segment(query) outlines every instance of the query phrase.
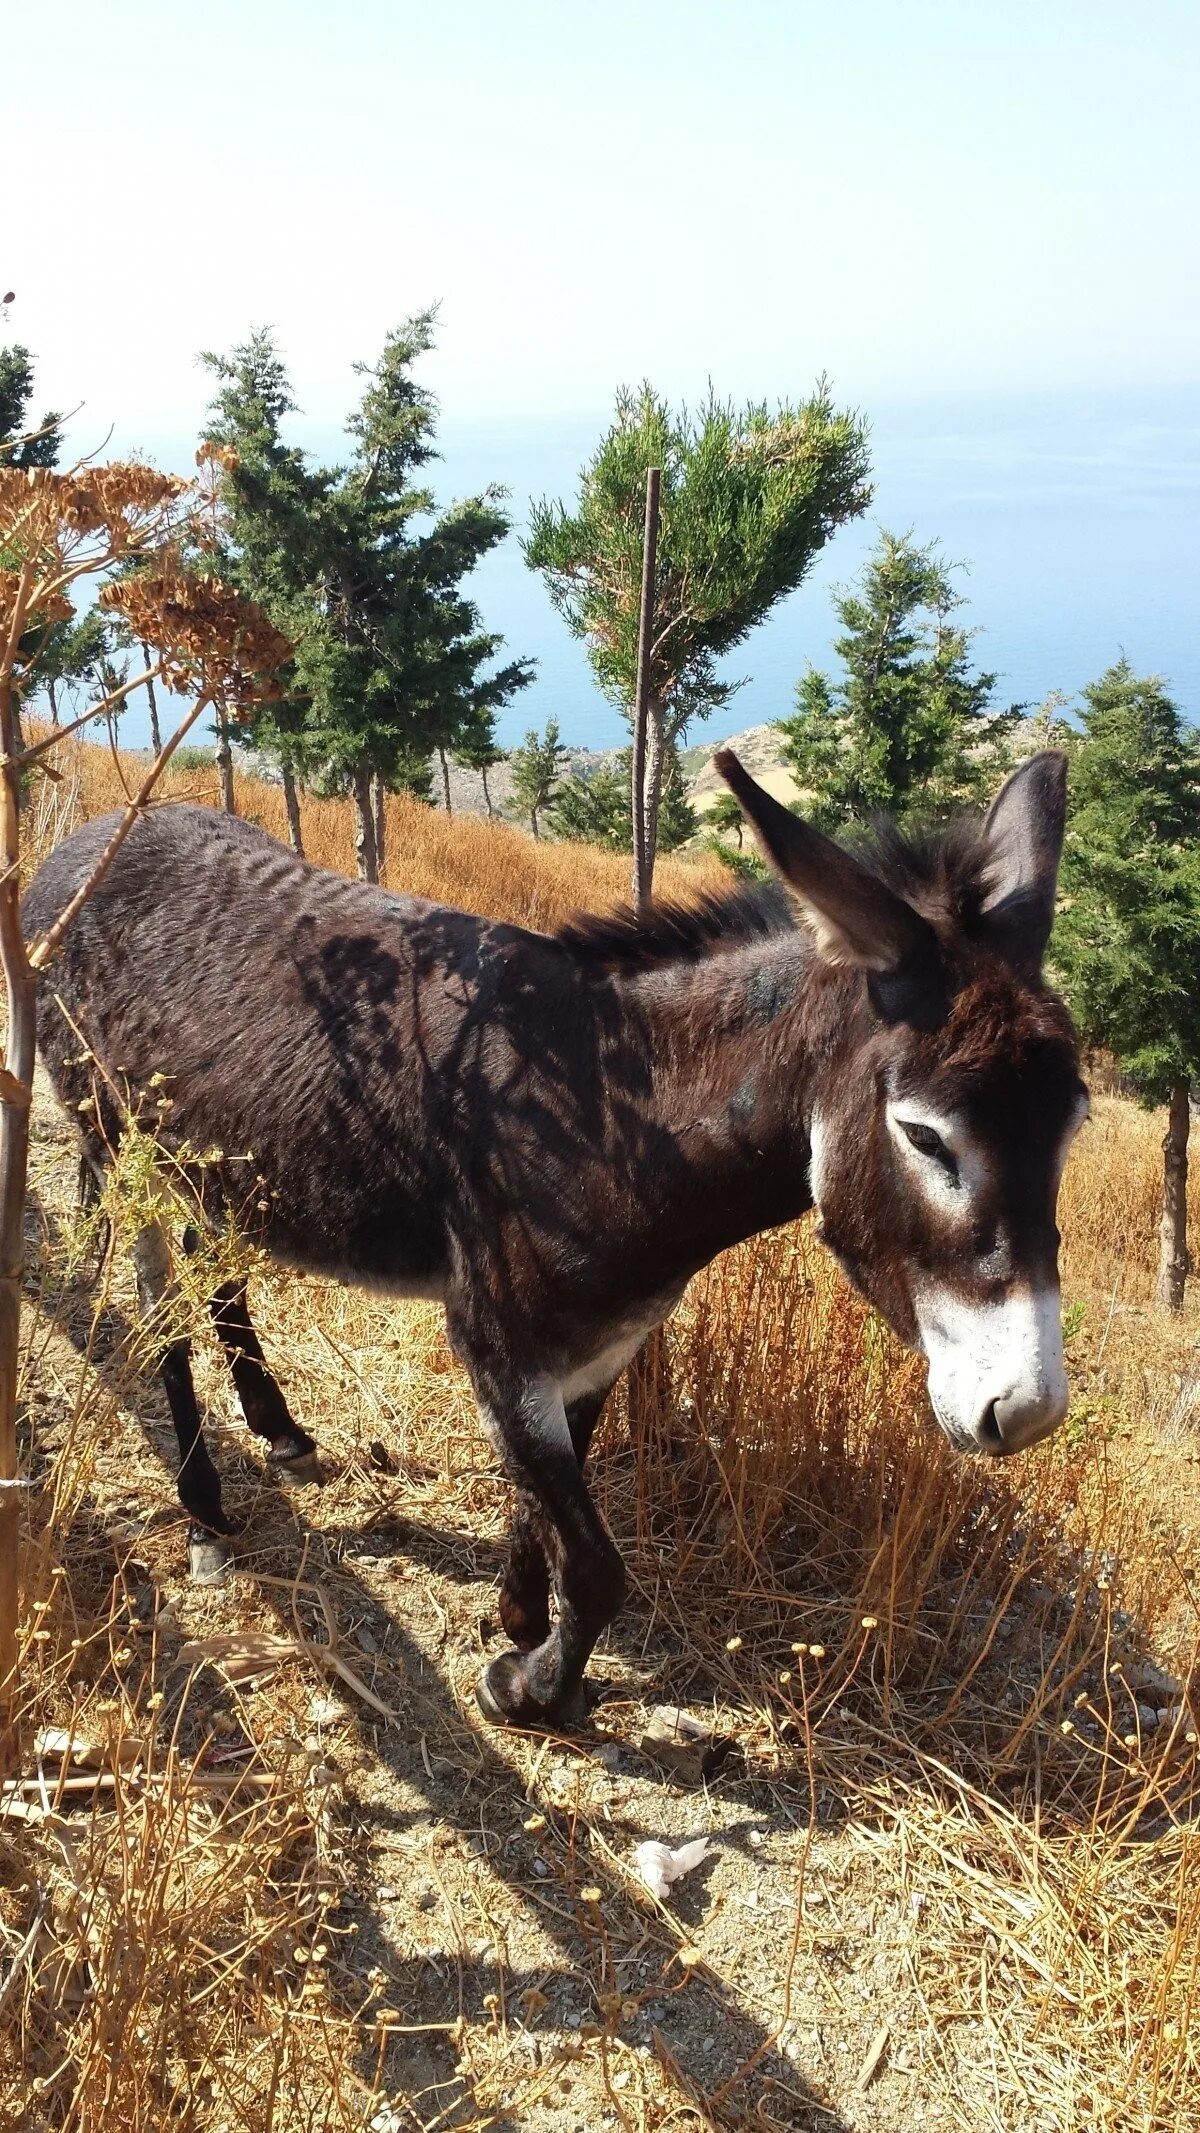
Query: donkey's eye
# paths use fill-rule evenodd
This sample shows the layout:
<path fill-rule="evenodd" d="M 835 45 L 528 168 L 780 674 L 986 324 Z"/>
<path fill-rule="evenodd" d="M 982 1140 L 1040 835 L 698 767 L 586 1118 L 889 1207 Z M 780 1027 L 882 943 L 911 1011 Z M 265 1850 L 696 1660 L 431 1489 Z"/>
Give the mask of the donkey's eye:
<path fill-rule="evenodd" d="M 910 1143 L 917 1151 L 935 1161 L 952 1177 L 957 1177 L 957 1164 L 945 1142 L 935 1129 L 925 1124 L 900 1121 L 901 1129 Z"/>

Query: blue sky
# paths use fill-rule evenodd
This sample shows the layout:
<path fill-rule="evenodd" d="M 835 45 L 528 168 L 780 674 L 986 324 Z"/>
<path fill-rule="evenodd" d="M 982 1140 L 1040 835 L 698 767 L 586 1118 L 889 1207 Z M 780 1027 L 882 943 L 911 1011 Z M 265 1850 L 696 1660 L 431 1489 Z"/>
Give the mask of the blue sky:
<path fill-rule="evenodd" d="M 197 349 L 229 346 L 260 322 L 277 328 L 313 442 L 330 442 L 355 390 L 351 369 L 407 311 L 439 299 L 442 341 L 429 373 L 444 408 L 448 489 L 489 455 L 522 493 L 596 431 L 619 383 L 647 375 L 668 394 L 800 395 L 825 371 L 839 397 L 871 413 L 882 452 L 884 512 L 943 532 L 930 479 L 941 468 L 951 494 L 992 478 L 997 408 L 1012 411 L 1002 488 L 1026 481 L 1030 511 L 1061 458 L 1025 403 L 1088 416 L 1070 451 L 1088 461 L 1086 516 L 1121 511 L 1130 433 L 1158 432 L 1158 458 L 1195 430 L 1200 383 L 1197 102 L 1200 8 L 1163 0 L 1152 9 L 1084 0 L 846 0 L 835 10 L 803 0 L 743 0 L 739 5 L 402 4 L 114 3 L 99 9 L 71 0 L 5 26 L 6 201 L 0 279 L 18 293 L 7 331 L 36 350 L 43 399 L 81 408 L 73 439 L 184 462 L 207 397 Z M 891 473 L 916 433 L 931 441 L 913 495 Z M 553 623 L 541 615 L 535 649 L 553 653 Z M 1111 438 L 1088 411 L 1119 407 Z"/>

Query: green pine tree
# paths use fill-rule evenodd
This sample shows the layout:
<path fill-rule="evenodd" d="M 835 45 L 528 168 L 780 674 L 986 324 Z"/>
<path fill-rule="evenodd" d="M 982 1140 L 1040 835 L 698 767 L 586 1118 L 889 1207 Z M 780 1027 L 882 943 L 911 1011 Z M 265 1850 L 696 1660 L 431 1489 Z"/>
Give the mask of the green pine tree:
<path fill-rule="evenodd" d="M 50 411 L 37 420 L 29 414 L 33 391 L 33 361 L 28 348 L 16 344 L 0 349 L 0 464 L 24 469 L 56 466 L 60 449 L 59 414 Z"/>
<path fill-rule="evenodd" d="M 350 792 L 356 804 L 360 873 L 378 879 L 382 790 L 412 789 L 416 761 L 448 748 L 485 712 L 494 713 L 533 677 L 530 661 L 492 666 L 502 640 L 482 628 L 477 609 L 461 590 L 462 581 L 509 530 L 500 490 L 493 487 L 438 514 L 434 493 L 417 477 L 436 456 L 436 401 L 414 378 L 414 365 L 433 345 L 433 314 L 425 312 L 388 336 L 378 364 L 358 367 L 367 383 L 350 425 L 352 455 L 340 467 L 316 467 L 282 439 L 282 422 L 292 408 L 286 374 L 269 335 L 259 334 L 229 358 L 207 358 L 222 383 L 212 410 L 210 437 L 232 454 L 223 482 L 229 512 L 231 564 L 238 583 L 260 600 L 294 646 L 293 684 L 284 711 L 252 735 L 323 789 Z"/>
<path fill-rule="evenodd" d="M 20 469 L 51 468 L 57 465 L 61 442 L 59 414 L 50 412 L 37 419 L 30 413 L 34 384 L 33 360 L 28 349 L 16 343 L 0 350 L 0 466 Z M 31 694 L 42 685 L 43 661 L 49 662 L 45 678 L 53 723 L 57 723 L 57 682 L 85 683 L 90 677 L 97 640 L 95 627 L 85 616 L 84 621 L 35 627 L 23 633 L 21 641 L 21 665 Z M 19 726 L 22 709 L 18 701 L 17 718 Z"/>
<path fill-rule="evenodd" d="M 744 849 L 745 818 L 739 803 L 732 793 L 724 792 L 719 794 L 710 808 L 705 811 L 704 820 L 705 828 L 722 838 L 729 835 L 734 837 L 739 855 Z"/>
<path fill-rule="evenodd" d="M 1185 1212 L 1191 1089 L 1200 1066 L 1200 748 L 1161 679 L 1137 676 L 1123 657 L 1083 694 L 1082 732 L 1071 746 L 1071 801 L 1061 878 L 1063 901 L 1053 940 L 1053 958 L 1084 1038 L 1111 1052 L 1146 1103 L 1167 1104 L 1158 1294 L 1169 1309 L 1181 1309 L 1189 1263 Z"/>
<path fill-rule="evenodd" d="M 260 330 L 226 357 L 206 351 L 202 359 L 219 383 L 210 407 L 206 441 L 218 446 L 226 461 L 220 488 L 225 521 L 222 569 L 241 589 L 260 601 L 292 641 L 306 629 L 321 581 L 333 471 L 312 465 L 302 450 L 285 442 L 282 425 L 295 408 L 286 371 L 270 333 Z M 308 737 L 309 695 L 295 660 L 282 676 L 285 688 L 277 701 L 260 706 L 238 737 L 276 765 L 281 775 L 292 847 L 303 856 L 298 784 L 324 767 L 315 759 Z"/>
<path fill-rule="evenodd" d="M 649 870 L 657 847 L 661 796 L 668 760 L 692 720 L 728 704 L 737 684 L 720 677 L 719 665 L 800 581 L 833 531 L 868 503 L 866 433 L 858 417 L 836 410 L 824 383 L 799 406 L 752 404 L 740 409 L 711 397 L 697 412 L 673 412 L 646 384 L 639 393 L 619 393 L 614 422 L 581 474 L 576 506 L 543 501 L 533 507 L 525 559 L 545 577 L 551 599 L 574 633 L 585 640 L 593 670 L 606 694 L 631 718 L 635 692 L 646 470 L 655 465 L 662 470 L 645 794 Z"/>
<path fill-rule="evenodd" d="M 514 813 L 529 820 L 534 838 L 540 837 L 540 820 L 550 805 L 561 778 L 561 766 L 568 752 L 561 743 L 557 721 L 550 717 L 541 736 L 533 728 L 527 732 L 523 745 L 511 754 L 512 789 L 511 806 Z"/>
<path fill-rule="evenodd" d="M 506 759 L 507 752 L 496 739 L 495 714 L 490 708 L 481 706 L 462 720 L 452 750 L 454 760 L 466 768 L 476 771 L 480 775 L 485 803 L 489 818 L 494 817 L 496 812 L 488 785 L 488 772 Z"/>
<path fill-rule="evenodd" d="M 899 818 L 943 813 L 990 790 L 1007 766 L 1007 736 L 1022 708 L 993 709 L 996 675 L 971 671 L 971 633 L 953 619 L 965 603 L 934 543 L 920 548 L 911 537 L 883 533 L 856 587 L 838 592 L 834 605 L 844 633 L 835 642 L 843 673 L 836 680 L 810 667 L 798 685 L 796 715 L 780 723 L 786 760 L 807 795 L 806 817 L 828 830 L 884 812 Z"/>
<path fill-rule="evenodd" d="M 564 780 L 555 793 L 546 817 L 556 837 L 568 841 L 587 842 L 624 854 L 632 851 L 632 748 L 621 750 L 614 763 L 605 763 L 589 774 L 577 773 Z M 697 817 L 689 798 L 686 780 L 676 749 L 668 752 L 663 778 L 658 825 L 658 851 L 669 852 L 688 842 L 697 832 Z"/>
<path fill-rule="evenodd" d="M 62 709 L 60 694 L 64 689 L 70 692 L 97 682 L 99 664 L 107 657 L 116 635 L 107 616 L 98 608 L 91 608 L 81 615 L 55 624 L 41 633 L 36 662 L 35 677 L 37 687 L 45 692 L 53 725 L 59 724 Z"/>

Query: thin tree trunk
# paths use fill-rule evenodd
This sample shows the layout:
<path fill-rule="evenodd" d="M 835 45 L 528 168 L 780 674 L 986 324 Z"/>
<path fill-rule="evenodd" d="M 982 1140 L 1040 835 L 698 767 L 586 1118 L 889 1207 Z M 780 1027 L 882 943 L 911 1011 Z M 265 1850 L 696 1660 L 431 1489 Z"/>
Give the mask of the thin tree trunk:
<path fill-rule="evenodd" d="M 8 759 L 2 781 L 5 876 L 0 885 L 0 954 L 7 999 L 6 1081 L 0 1106 L 0 1767 L 11 1773 L 16 1761 L 17 1635 L 21 1492 L 17 1464 L 16 1410 L 20 1345 L 20 1316 L 24 1254 L 23 1217 L 27 1172 L 30 1100 L 34 1066 L 35 978 L 26 955 L 19 918 L 20 770 L 14 759 L 18 744 L 18 717 L 15 692 L 7 675 L 0 683 L 0 745 Z"/>
<path fill-rule="evenodd" d="M 647 902 L 651 899 L 658 844 L 658 830 L 663 780 L 666 761 L 666 740 L 662 705 L 652 700 L 649 709 L 645 797 L 644 802 L 645 842 L 645 877 Z"/>
<path fill-rule="evenodd" d="M 280 767 L 291 847 L 298 856 L 304 857 L 298 789 L 294 775 L 289 765 L 285 763 Z"/>
<path fill-rule="evenodd" d="M 643 558 L 640 604 L 632 759 L 632 886 L 635 911 L 640 917 L 648 911 L 652 894 L 654 851 L 649 835 L 646 805 L 646 760 L 651 687 L 652 652 L 661 469 L 647 469 L 644 527 Z"/>
<path fill-rule="evenodd" d="M 487 779 L 487 764 L 481 766 L 482 789 L 489 818 L 494 818 L 495 811 L 491 799 Z"/>
<path fill-rule="evenodd" d="M 60 721 L 56 685 L 54 679 L 47 679 L 47 691 L 51 715 L 52 726 L 58 727 Z"/>
<path fill-rule="evenodd" d="M 237 814 L 234 784 L 233 763 L 228 722 L 223 712 L 218 712 L 217 717 L 218 744 L 216 758 L 220 773 L 222 801 L 223 810 L 232 816 Z"/>
<path fill-rule="evenodd" d="M 538 822 L 538 814 L 536 810 L 531 809 L 531 822 L 532 834 L 535 840 L 539 840 L 540 836 Z"/>
<path fill-rule="evenodd" d="M 1157 1295 L 1159 1302 L 1175 1313 L 1181 1311 L 1190 1261 L 1187 1243 L 1187 1202 L 1188 1146 L 1190 1126 L 1190 1087 L 1186 1078 L 1174 1081 L 1169 1100 L 1167 1129 L 1162 1143 L 1164 1180 Z"/>
<path fill-rule="evenodd" d="M 437 752 L 441 767 L 445 808 L 448 815 L 452 814 L 450 782 L 447 757 L 444 748 L 439 746 Z"/>
<path fill-rule="evenodd" d="M 373 819 L 375 842 L 377 877 L 382 882 L 386 868 L 386 788 L 382 779 L 377 773 L 373 782 Z"/>
<path fill-rule="evenodd" d="M 3 752 L 7 754 L 18 754 L 23 752 L 26 744 L 23 723 L 21 696 L 17 686 L 10 684 L 8 705 L 4 721 L 6 731 L 12 738 L 5 743 Z M 26 781 L 18 770 L 15 774 L 12 788 L 14 805 L 19 816 L 24 806 L 26 797 Z"/>
<path fill-rule="evenodd" d="M 372 797 L 372 774 L 365 766 L 359 766 L 354 775 L 354 799 L 357 819 L 356 850 L 359 878 L 370 883 L 378 883 L 378 865 Z"/>
<path fill-rule="evenodd" d="M 157 702 L 153 677 L 148 675 L 145 685 L 149 708 L 150 733 L 153 752 L 156 757 L 161 753 L 162 744 L 158 717 Z M 153 664 L 153 656 L 149 647 L 142 643 L 141 649 L 147 668 Z"/>

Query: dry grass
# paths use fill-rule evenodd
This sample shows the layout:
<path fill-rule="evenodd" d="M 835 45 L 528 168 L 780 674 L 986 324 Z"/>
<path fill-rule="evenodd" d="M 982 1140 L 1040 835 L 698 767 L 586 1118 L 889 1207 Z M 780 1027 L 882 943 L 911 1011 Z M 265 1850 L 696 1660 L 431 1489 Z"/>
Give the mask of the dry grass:
<path fill-rule="evenodd" d="M 602 909 L 628 897 L 630 861 L 589 846 L 539 843 L 511 824 L 464 815 L 448 818 L 444 812 L 398 796 L 387 800 L 387 885 L 545 929 L 579 909 Z M 56 759 L 64 774 L 62 786 L 41 788 L 34 849 L 52 843 L 68 820 L 89 818 L 127 803 L 145 773 L 144 760 L 83 743 L 64 745 Z M 302 831 L 307 856 L 317 864 L 352 875 L 355 868 L 353 807 L 349 800 L 322 801 L 303 796 Z M 287 825 L 282 789 L 235 772 L 238 813 L 287 842 Z M 691 885 L 719 886 L 730 878 L 720 862 L 706 855 L 685 862 L 666 860 L 659 876 L 661 894 L 687 894 Z M 162 799 L 219 805 L 219 781 L 215 770 L 168 767 L 161 786 Z"/>
<path fill-rule="evenodd" d="M 597 1465 L 597 1490 L 632 1567 L 633 1596 L 596 1670 L 608 1680 L 593 1739 L 575 1746 L 494 1735 L 474 1720 L 470 1688 L 490 1636 L 505 1500 L 435 1314 L 264 1271 L 255 1313 L 298 1413 L 320 1433 L 328 1486 L 287 1502 L 261 1479 L 204 1333 L 198 1366 L 234 1508 L 250 1522 L 238 1572 L 220 1593 L 186 1584 L 164 1408 L 136 1367 L 129 1280 L 119 1255 L 93 1280 L 59 1123 L 38 1109 L 25 1396 L 32 1477 L 26 1571 L 27 1784 L 0 1829 L 0 2019 L 12 2126 L 238 2128 L 524 2126 L 962 2127 L 1164 2133 L 1200 2120 L 1200 2047 L 1193 2029 L 1200 1923 L 1194 1724 L 1189 1700 L 1140 1671 L 1149 1660 L 1188 1682 L 1195 1667 L 1200 1515 L 1193 1391 L 1196 1308 L 1172 1325 L 1151 1304 L 1158 1122 L 1105 1097 L 1068 1171 L 1063 1219 L 1076 1410 L 1055 1441 L 1003 1470 L 954 1460 L 926 1419 L 919 1370 L 859 1307 L 801 1226 L 732 1252 L 701 1278 L 615 1400 Z M 621 863 L 397 806 L 390 879 L 536 924 L 624 890 Z M 636 1748 L 647 1708 L 665 1699 L 707 1714 L 734 1747 L 701 1793 L 670 1787 Z M 636 1883 L 629 1862 L 642 1835 L 713 1833 L 717 1857 L 664 1910 Z M 81 748 L 56 809 L 113 804 L 112 762 Z M 305 822 L 314 857 L 348 862 L 348 814 L 329 807 Z M 95 1770 L 69 1767 L 34 1741 L 54 1725 L 92 1744 Z M 247 810 L 277 829 L 274 794 L 247 788 Z"/>

